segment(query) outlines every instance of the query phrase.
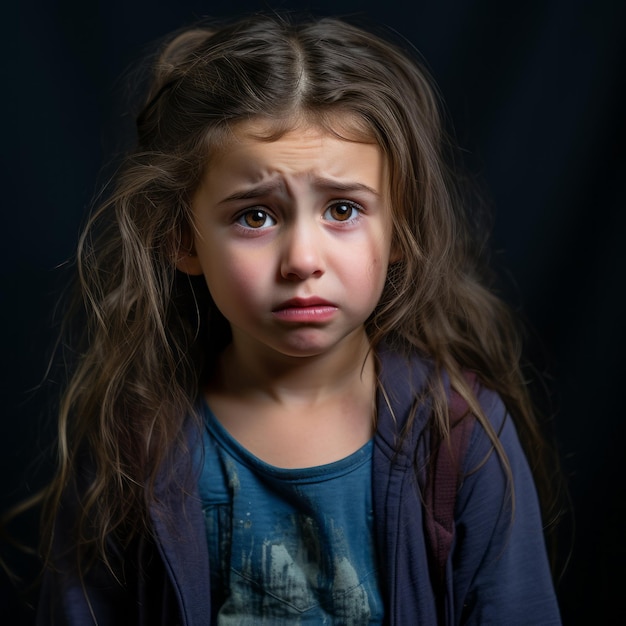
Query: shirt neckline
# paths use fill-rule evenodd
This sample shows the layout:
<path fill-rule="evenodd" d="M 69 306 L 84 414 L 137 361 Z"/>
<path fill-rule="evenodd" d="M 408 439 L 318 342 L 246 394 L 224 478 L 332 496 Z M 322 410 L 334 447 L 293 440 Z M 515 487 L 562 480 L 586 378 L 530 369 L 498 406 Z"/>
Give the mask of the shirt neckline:
<path fill-rule="evenodd" d="M 207 430 L 217 443 L 229 454 L 243 464 L 253 470 L 284 481 L 302 482 L 311 481 L 329 480 L 352 472 L 371 459 L 373 447 L 373 438 L 369 439 L 364 445 L 344 458 L 322 465 L 297 468 L 282 468 L 268 463 L 256 456 L 239 443 L 223 426 L 213 412 L 206 401 L 203 402 L 204 423 Z"/>

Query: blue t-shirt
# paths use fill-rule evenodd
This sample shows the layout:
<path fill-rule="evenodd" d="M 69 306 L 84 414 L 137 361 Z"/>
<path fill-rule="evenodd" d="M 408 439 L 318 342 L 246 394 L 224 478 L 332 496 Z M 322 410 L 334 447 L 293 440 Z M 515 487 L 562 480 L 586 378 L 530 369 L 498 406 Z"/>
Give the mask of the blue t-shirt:
<path fill-rule="evenodd" d="M 219 423 L 209 408 L 205 407 L 204 465 L 198 486 L 205 516 L 210 559 L 213 624 L 247 626 L 266 624 L 382 624 L 383 606 L 377 578 L 377 568 L 372 526 L 373 522 L 371 482 L 372 441 L 341 461 L 317 467 L 298 469 L 277 468 L 262 461 L 240 446 Z"/>

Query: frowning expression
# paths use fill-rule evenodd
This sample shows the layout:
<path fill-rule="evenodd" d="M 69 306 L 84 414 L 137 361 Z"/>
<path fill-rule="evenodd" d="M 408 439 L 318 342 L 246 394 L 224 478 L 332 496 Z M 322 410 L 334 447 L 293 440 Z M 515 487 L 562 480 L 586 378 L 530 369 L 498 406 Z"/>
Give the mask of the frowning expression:
<path fill-rule="evenodd" d="M 313 356 L 363 336 L 365 322 L 379 301 L 386 277 L 391 245 L 391 214 L 385 164 L 380 148 L 375 144 L 345 140 L 316 125 L 300 125 L 272 141 L 261 139 L 265 123 L 258 121 L 238 125 L 228 143 L 212 161 L 192 201 L 194 224 L 194 257 L 183 260 L 179 266 L 190 273 L 203 273 L 216 305 L 232 326 L 233 340 L 246 349 L 265 348 L 290 356 Z"/>

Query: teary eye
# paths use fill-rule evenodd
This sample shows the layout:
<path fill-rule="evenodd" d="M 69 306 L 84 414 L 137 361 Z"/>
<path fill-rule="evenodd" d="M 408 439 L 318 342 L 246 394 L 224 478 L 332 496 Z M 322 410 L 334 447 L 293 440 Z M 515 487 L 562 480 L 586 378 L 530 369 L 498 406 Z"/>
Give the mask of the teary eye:
<path fill-rule="evenodd" d="M 274 225 L 276 222 L 267 212 L 260 209 L 251 209 L 242 214 L 237 220 L 237 223 L 245 227 L 255 229 L 267 228 Z"/>

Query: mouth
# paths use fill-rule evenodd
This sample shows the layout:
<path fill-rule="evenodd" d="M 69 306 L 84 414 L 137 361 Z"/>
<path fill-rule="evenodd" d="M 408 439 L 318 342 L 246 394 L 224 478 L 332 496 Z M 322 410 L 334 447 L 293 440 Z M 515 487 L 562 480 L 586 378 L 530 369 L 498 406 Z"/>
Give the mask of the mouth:
<path fill-rule="evenodd" d="M 272 310 L 273 316 L 280 321 L 296 323 L 311 323 L 328 321 L 334 316 L 339 308 L 333 303 L 317 297 L 309 297 L 307 298 L 292 298 L 280 304 Z"/>

